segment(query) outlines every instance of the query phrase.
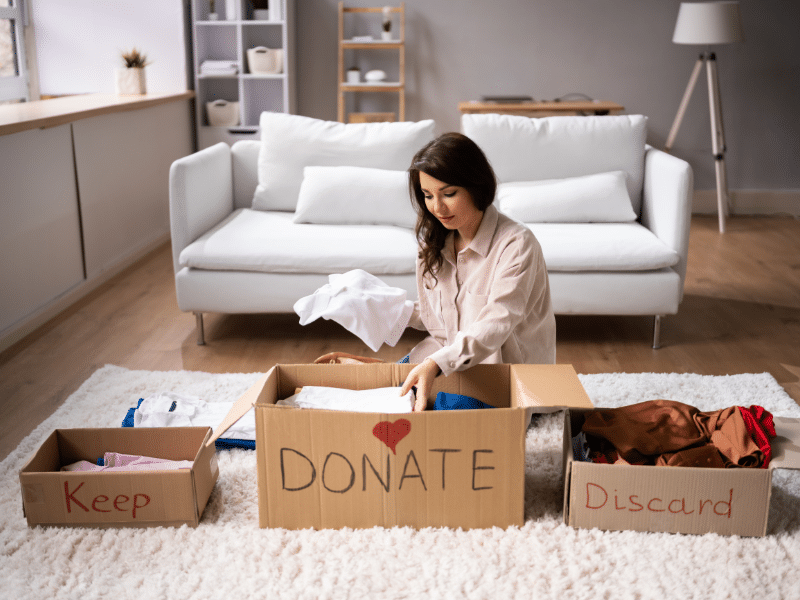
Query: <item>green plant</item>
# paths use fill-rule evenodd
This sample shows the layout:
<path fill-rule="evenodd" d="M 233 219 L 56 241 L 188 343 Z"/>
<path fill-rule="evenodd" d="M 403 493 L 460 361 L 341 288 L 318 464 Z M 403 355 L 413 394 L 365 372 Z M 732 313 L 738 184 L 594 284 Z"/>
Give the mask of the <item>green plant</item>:
<path fill-rule="evenodd" d="M 152 63 L 147 61 L 147 57 L 134 47 L 131 51 L 122 53 L 122 57 L 127 68 L 142 68 Z"/>

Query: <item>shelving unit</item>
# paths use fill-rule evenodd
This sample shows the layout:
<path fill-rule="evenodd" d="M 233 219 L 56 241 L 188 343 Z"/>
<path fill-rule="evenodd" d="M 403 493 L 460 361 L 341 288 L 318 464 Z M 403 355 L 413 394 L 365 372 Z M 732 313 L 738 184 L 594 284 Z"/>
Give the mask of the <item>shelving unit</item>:
<path fill-rule="evenodd" d="M 265 111 L 296 113 L 295 103 L 294 26 L 294 0 L 272 0 L 280 3 L 280 19 L 265 20 L 253 18 L 252 4 L 246 0 L 215 0 L 217 20 L 209 19 L 209 0 L 192 0 L 193 58 L 196 98 L 195 109 L 198 149 L 203 149 L 221 141 L 231 144 L 241 139 L 258 139 L 260 114 Z M 283 70 L 277 74 L 252 74 L 248 66 L 246 51 L 257 46 L 283 50 Z M 210 127 L 205 104 L 216 100 L 239 102 L 239 125 Z M 236 64 L 238 73 L 231 75 L 201 74 L 201 64 L 207 60 L 230 61 Z"/>
<path fill-rule="evenodd" d="M 346 8 L 340 0 L 338 7 L 338 94 L 337 117 L 340 122 L 345 122 L 347 93 L 372 92 L 389 92 L 398 94 L 398 121 L 405 121 L 405 5 L 404 1 L 399 7 L 391 7 L 390 14 L 399 16 L 399 38 L 387 41 L 381 39 L 369 41 L 355 41 L 351 38 L 345 40 L 345 15 L 369 13 L 383 14 L 383 7 Z M 398 80 L 389 82 L 364 82 L 356 84 L 347 82 L 345 74 L 346 70 L 345 63 L 346 52 L 371 51 L 376 50 L 396 50 L 398 54 Z"/>

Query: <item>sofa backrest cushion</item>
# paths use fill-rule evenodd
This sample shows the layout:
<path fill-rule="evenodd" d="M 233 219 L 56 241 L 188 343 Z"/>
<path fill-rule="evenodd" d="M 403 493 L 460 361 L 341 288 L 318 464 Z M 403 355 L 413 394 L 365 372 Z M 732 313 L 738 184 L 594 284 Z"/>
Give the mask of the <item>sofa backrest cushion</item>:
<path fill-rule="evenodd" d="M 563 116 L 539 118 L 494 114 L 464 114 L 462 118 L 462 131 L 482 148 L 493 167 L 500 183 L 560 179 L 620 170 L 626 173 L 628 190 L 634 212 L 639 215 L 643 182 L 647 117 L 640 115 L 601 116 Z"/>
<path fill-rule="evenodd" d="M 280 113 L 265 112 L 261 114 L 260 125 L 262 138 L 258 161 L 258 182 L 251 207 L 258 210 L 272 210 L 295 211 L 305 166 L 355 166 L 391 170 L 406 170 L 416 152 L 434 137 L 434 122 L 430 120 L 417 122 L 345 124 Z"/>

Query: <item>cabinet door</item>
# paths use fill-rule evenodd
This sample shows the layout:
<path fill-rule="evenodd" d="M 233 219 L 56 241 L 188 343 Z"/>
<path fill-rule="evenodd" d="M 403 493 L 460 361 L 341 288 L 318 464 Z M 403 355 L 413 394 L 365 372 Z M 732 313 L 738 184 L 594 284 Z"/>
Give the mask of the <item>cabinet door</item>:
<path fill-rule="evenodd" d="M 0 137 L 0 182 L 0 283 L 0 333 L 9 329 L 16 323 L 34 314 L 56 298 L 83 281 L 84 275 L 81 248 L 80 228 L 70 125 L 31 130 Z"/>
<path fill-rule="evenodd" d="M 169 170 L 173 161 L 191 153 L 191 131 L 189 107 L 181 101 L 140 110 L 99 116 L 74 122 L 75 153 L 79 183 L 87 276 L 91 278 L 129 258 L 169 234 Z"/>

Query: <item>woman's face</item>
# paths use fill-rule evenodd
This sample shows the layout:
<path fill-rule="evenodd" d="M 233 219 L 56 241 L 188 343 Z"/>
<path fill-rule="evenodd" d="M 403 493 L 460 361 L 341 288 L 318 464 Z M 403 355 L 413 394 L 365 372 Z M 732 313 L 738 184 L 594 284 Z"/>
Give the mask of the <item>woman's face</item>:
<path fill-rule="evenodd" d="M 483 212 L 477 209 L 470 194 L 465 188 L 445 183 L 434 178 L 420 170 L 419 175 L 420 186 L 423 192 L 427 209 L 449 230 L 458 230 L 463 237 L 470 239 L 474 236 L 483 216 Z"/>

